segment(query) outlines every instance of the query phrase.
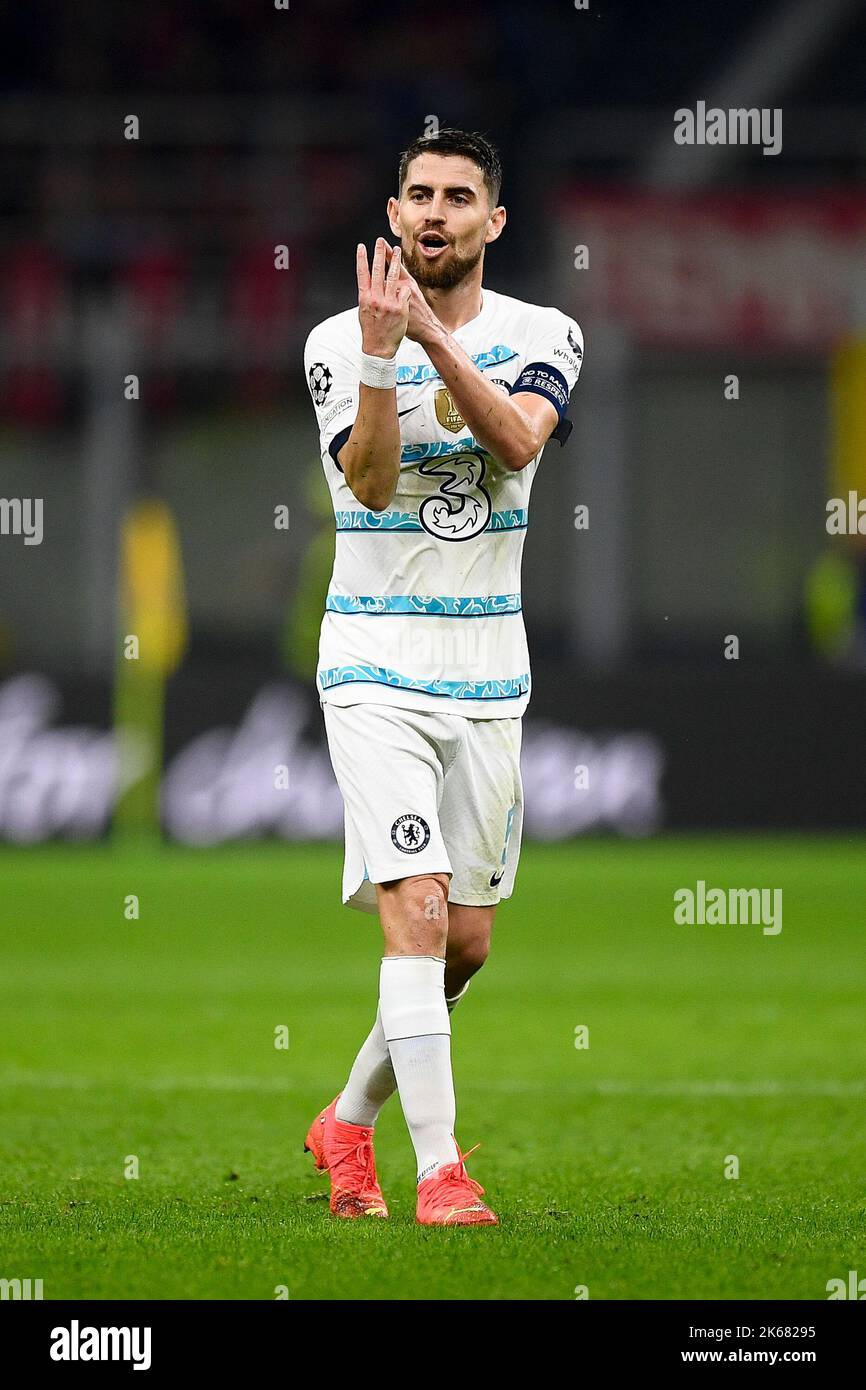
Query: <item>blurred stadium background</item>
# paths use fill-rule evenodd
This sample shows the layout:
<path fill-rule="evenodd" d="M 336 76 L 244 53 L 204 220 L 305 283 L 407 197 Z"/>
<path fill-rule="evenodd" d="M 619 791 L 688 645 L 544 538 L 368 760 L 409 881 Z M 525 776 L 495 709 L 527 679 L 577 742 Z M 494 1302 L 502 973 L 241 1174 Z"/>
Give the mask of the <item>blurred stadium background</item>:
<path fill-rule="evenodd" d="M 284 1215 L 277 1197 L 297 1182 L 284 1143 L 329 1096 L 367 1026 L 377 943 L 339 903 L 342 819 L 314 684 L 317 636 L 333 553 L 333 521 L 300 354 L 311 325 L 355 302 L 354 245 L 383 233 L 400 150 L 431 122 L 484 131 L 502 151 L 508 229 L 487 257 L 486 283 L 504 293 L 568 310 L 582 323 L 587 353 L 565 449 L 548 449 L 534 485 L 524 562 L 524 603 L 535 685 L 524 729 L 526 856 L 500 931 L 499 954 L 459 1020 L 458 1080 L 469 1143 L 490 1117 L 489 1191 L 513 1178 L 517 1237 L 538 1241 L 533 1258 L 467 1255 L 458 1281 L 446 1247 L 428 1250 L 432 1283 L 384 1249 L 371 1284 L 306 1246 L 309 1211 L 298 1208 L 294 1270 L 305 1296 L 567 1297 L 591 1265 L 600 1297 L 752 1297 L 822 1297 L 824 1279 L 853 1267 L 862 1147 L 862 972 L 857 973 L 866 825 L 866 535 L 827 533 L 827 501 L 866 491 L 866 10 L 852 1 L 699 4 L 441 3 L 408 11 L 323 1 L 283 9 L 236 0 L 63 7 L 35 0 L 6 12 L 0 55 L 0 498 L 44 500 L 43 543 L 0 534 L 0 828 L 4 939 L 4 1191 L 29 1182 L 40 1201 L 3 1209 L 22 1276 L 51 1254 L 54 1292 L 262 1297 L 252 1273 Z M 672 937 L 671 892 L 694 879 L 786 887 L 786 929 L 778 939 Z M 705 103 L 783 110 L 783 150 L 676 145 L 674 111 Z M 723 1217 L 711 1240 L 729 1247 L 723 1275 L 709 1257 L 703 1203 L 718 1201 L 715 1165 L 746 1133 L 764 1164 L 754 1207 Z M 277 1194 L 240 1265 L 222 1179 L 235 1166 Z M 195 1209 L 179 1232 L 118 1174 L 127 1151 L 147 1154 L 158 1196 L 185 1191 Z M 284 1018 L 293 1025 L 290 1110 L 265 1037 Z M 575 1086 L 573 1028 L 589 1017 L 605 1039 Z M 383 1120 L 383 1153 L 409 1171 L 398 1112 Z M 163 1242 L 161 1263 L 140 1262 L 140 1233 Z M 121 904 L 141 894 L 143 935 Z M 657 1260 L 667 1235 L 678 1258 Z"/>
<path fill-rule="evenodd" d="M 579 10 L 561 3 L 456 6 L 445 3 L 405 24 L 337 2 L 270 11 L 224 0 L 211 6 L 26 6 L 7 16 L 0 131 L 4 194 L 0 279 L 3 496 L 44 498 L 44 543 L 4 535 L 0 549 L 0 837 L 20 841 L 102 834 L 113 815 L 113 745 L 99 738 L 117 715 L 146 726 L 153 699 L 117 698 L 118 640 L 148 608 L 164 645 L 152 683 L 165 676 L 166 821 L 170 835 L 195 842 L 269 831 L 297 838 L 338 836 L 340 825 L 313 682 L 318 627 L 331 559 L 332 523 L 300 353 L 311 324 L 354 302 L 353 243 L 381 234 L 399 151 L 431 118 L 488 132 L 503 151 L 508 230 L 486 260 L 491 287 L 576 313 L 587 337 L 586 368 L 571 406 L 576 428 L 564 451 L 548 451 L 535 486 L 525 558 L 525 608 L 536 682 L 525 731 L 530 834 L 560 839 L 590 828 L 641 833 L 664 827 L 855 825 L 864 823 L 865 538 L 827 536 L 826 500 L 866 486 L 866 211 L 863 83 L 864 15 L 857 4 L 768 6 L 759 21 L 748 3 L 703 5 L 675 13 L 650 3 Z M 675 145 L 673 111 L 695 103 L 783 108 L 783 151 L 769 158 L 753 147 Z M 120 609 L 124 524 L 137 580 Z M 595 760 L 599 776 L 576 794 L 572 767 Z M 295 795 L 273 791 L 273 763 L 288 764 Z M 158 749 L 144 742 L 124 772 L 129 780 Z M 287 246 L 289 269 L 274 269 L 274 245 Z M 139 117 L 139 139 L 124 139 L 126 116 Z M 725 659 L 726 636 L 739 637 L 739 660 Z M 725 399 L 727 375 L 739 377 L 739 400 Z M 575 507 L 589 508 L 589 529 L 575 529 Z M 288 530 L 275 526 L 275 508 L 288 508 Z"/>

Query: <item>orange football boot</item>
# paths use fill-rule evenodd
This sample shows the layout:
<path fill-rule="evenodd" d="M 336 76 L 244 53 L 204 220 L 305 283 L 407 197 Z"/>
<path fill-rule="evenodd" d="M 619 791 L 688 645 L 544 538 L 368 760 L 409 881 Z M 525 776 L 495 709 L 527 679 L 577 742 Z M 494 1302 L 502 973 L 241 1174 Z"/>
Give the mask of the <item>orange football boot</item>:
<path fill-rule="evenodd" d="M 318 1170 L 328 1172 L 331 1180 L 330 1210 L 336 1216 L 350 1219 L 364 1216 L 387 1217 L 389 1213 L 377 1180 L 372 1140 L 373 1129 L 337 1120 L 335 1113 L 339 1095 L 315 1119 L 306 1136 L 303 1151 L 312 1153 Z"/>
<path fill-rule="evenodd" d="M 465 1159 L 481 1145 L 477 1144 L 465 1154 L 461 1154 L 458 1146 L 458 1161 L 442 1166 L 418 1185 L 416 1221 L 421 1224 L 442 1225 L 497 1225 L 499 1220 L 494 1212 L 478 1199 L 484 1190 L 479 1183 L 470 1178 L 465 1168 Z"/>

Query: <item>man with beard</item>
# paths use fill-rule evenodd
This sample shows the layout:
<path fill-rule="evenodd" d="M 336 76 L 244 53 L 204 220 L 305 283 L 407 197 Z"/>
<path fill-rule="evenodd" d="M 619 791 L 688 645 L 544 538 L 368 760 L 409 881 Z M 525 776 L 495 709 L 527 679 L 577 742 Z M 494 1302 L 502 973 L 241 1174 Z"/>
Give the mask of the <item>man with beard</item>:
<path fill-rule="evenodd" d="M 567 315 L 482 288 L 485 250 L 505 229 L 499 155 L 482 135 L 445 130 L 414 140 L 399 160 L 399 196 L 388 199 L 387 214 L 395 245 L 378 238 L 370 266 L 364 245 L 357 246 L 358 306 L 326 320 L 309 333 L 304 358 L 336 520 L 335 562 L 321 631 L 317 684 L 333 766 L 346 808 L 342 902 L 379 916 L 384 936 L 377 1017 L 341 1092 L 315 1119 L 304 1142 L 319 1168 L 330 1172 L 332 1212 L 339 1217 L 388 1216 L 372 1152 L 373 1127 L 384 1102 L 397 1089 L 417 1157 L 417 1221 L 434 1225 L 497 1225 L 453 1138 L 456 1111 L 450 1052 L 450 1013 L 487 957 L 496 904 L 512 893 L 520 847 L 523 803 L 520 770 L 521 720 L 532 690 L 521 603 L 520 571 L 531 484 L 548 438 L 564 442 L 572 426 L 564 416 L 584 355 L 581 330 Z"/>

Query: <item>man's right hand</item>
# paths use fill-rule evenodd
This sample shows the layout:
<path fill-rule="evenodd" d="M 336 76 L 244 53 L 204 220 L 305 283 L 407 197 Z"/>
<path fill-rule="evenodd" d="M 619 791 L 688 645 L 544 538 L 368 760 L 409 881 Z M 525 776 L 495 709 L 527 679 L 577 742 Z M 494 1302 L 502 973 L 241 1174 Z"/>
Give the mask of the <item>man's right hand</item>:
<path fill-rule="evenodd" d="M 398 246 L 391 250 L 390 264 L 386 275 L 386 240 L 380 237 L 376 241 L 371 272 L 368 266 L 366 246 L 358 244 L 356 256 L 359 303 L 359 318 L 362 330 L 362 350 L 368 354 L 384 358 L 393 358 L 407 330 L 409 317 L 410 286 L 400 278 L 401 250 Z"/>

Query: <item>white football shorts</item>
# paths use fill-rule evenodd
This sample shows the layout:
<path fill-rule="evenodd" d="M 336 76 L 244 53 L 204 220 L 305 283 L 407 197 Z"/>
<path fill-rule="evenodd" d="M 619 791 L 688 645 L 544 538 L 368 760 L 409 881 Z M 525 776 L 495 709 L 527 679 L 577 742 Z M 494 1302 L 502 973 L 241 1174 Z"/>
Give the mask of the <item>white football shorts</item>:
<path fill-rule="evenodd" d="M 450 875 L 449 902 L 470 905 L 491 905 L 512 895 L 522 837 L 523 793 L 520 771 L 521 718 L 480 719 L 365 702 L 347 706 L 322 703 L 331 761 L 344 803 L 345 845 L 342 893 L 343 904 L 371 913 L 379 912 L 374 884 L 426 873 L 443 872 Z"/>

